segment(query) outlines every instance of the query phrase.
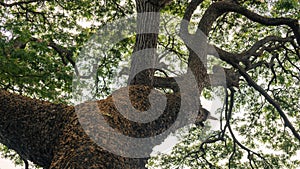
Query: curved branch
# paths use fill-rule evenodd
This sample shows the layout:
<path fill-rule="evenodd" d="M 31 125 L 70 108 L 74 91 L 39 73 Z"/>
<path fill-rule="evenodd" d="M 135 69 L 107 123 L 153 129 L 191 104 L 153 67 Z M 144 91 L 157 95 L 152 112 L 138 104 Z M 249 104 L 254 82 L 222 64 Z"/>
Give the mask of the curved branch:
<path fill-rule="evenodd" d="M 230 12 L 235 12 L 240 14 L 246 17 L 252 21 L 255 22 L 268 26 L 275 26 L 286 25 L 290 27 L 294 33 L 297 40 L 298 44 L 300 44 L 300 27 L 298 21 L 299 20 L 288 18 L 270 18 L 262 16 L 243 7 L 237 4 L 227 0 L 224 1 L 216 2 L 209 7 L 203 16 L 203 17 L 199 23 L 198 27 L 204 34 L 208 35 L 208 34 L 212 27 L 212 24 L 216 21 L 218 17 L 225 13 Z"/>
<path fill-rule="evenodd" d="M 189 4 L 185 11 L 182 22 L 181 21 L 180 30 L 180 34 L 188 34 L 188 25 L 192 16 L 192 15 L 198 6 L 200 4 L 204 1 L 202 0 L 192 0 Z"/>
<path fill-rule="evenodd" d="M 79 72 L 77 68 L 76 64 L 73 58 L 72 59 L 73 53 L 73 51 L 66 48 L 58 44 L 51 40 L 50 42 L 47 42 L 47 46 L 51 47 L 52 49 L 56 51 L 61 58 L 64 65 L 67 65 L 67 61 L 64 59 L 67 59 L 73 67 L 75 71 L 76 75 L 80 76 L 79 75 Z M 31 41 L 36 42 L 43 42 L 44 40 L 39 39 L 33 37 L 29 40 Z"/>
<path fill-rule="evenodd" d="M 284 38 L 276 36 L 268 36 L 258 41 L 249 49 L 240 53 L 239 55 L 243 55 L 243 59 L 247 59 L 251 56 L 260 56 L 265 49 L 264 46 L 266 43 L 273 42 L 291 42 L 293 41 L 293 37 L 288 37 Z M 262 50 L 258 50 L 261 48 L 262 48 Z"/>
<path fill-rule="evenodd" d="M 300 141 L 300 136 L 299 134 L 292 124 L 289 120 L 288 118 L 281 108 L 281 106 L 272 98 L 271 97 L 267 92 L 254 81 L 252 79 L 240 65 L 236 63 L 231 63 L 232 66 L 236 68 L 239 72 L 245 79 L 250 86 L 251 86 L 256 90 L 262 95 L 263 95 L 268 102 L 277 110 L 279 114 L 282 118 L 284 122 L 284 125 L 289 128 L 295 137 Z"/>
<path fill-rule="evenodd" d="M 250 48 L 239 53 L 234 53 L 228 52 L 214 45 L 208 45 L 208 54 L 218 57 L 222 60 L 227 62 L 230 63 L 237 63 L 242 62 L 247 68 L 247 70 L 257 67 L 257 65 L 251 65 L 249 58 L 251 56 L 257 57 L 261 56 L 264 51 L 268 51 L 269 52 L 275 49 L 276 48 L 280 48 L 285 46 L 281 45 L 270 48 L 271 47 L 265 47 L 266 43 L 273 42 L 285 43 L 290 42 L 292 43 L 294 39 L 293 37 L 288 37 L 284 38 L 276 36 L 268 36 L 254 43 Z"/>
<path fill-rule="evenodd" d="M 214 46 L 214 47 L 216 50 L 216 52 L 212 50 L 212 51 L 209 52 L 210 54 L 217 55 L 223 60 L 230 64 L 235 68 L 237 69 L 241 76 L 243 76 L 249 85 L 251 86 L 266 98 L 266 99 L 270 104 L 274 106 L 274 108 L 278 111 L 284 122 L 284 125 L 288 127 L 292 132 L 295 137 L 300 141 L 300 135 L 289 120 L 285 113 L 283 111 L 278 103 L 262 88 L 254 81 L 252 79 L 247 73 L 246 70 L 239 65 L 239 61 L 241 61 L 239 55 L 241 54 L 236 54 L 228 52 L 219 48 Z M 263 40 L 262 41 L 272 40 L 276 39 L 274 38 L 268 37 L 270 38 L 266 38 Z M 278 39 L 282 41 L 289 40 L 288 38 L 280 39 L 280 38 Z M 249 50 L 253 50 L 256 48 L 258 49 L 259 47 L 253 47 L 253 48 Z M 257 46 L 259 46 L 260 42 L 257 42 Z M 212 46 L 209 47 L 212 48 Z"/>
<path fill-rule="evenodd" d="M 283 43 L 290 42 L 294 39 L 290 37 L 284 38 L 273 36 L 269 36 L 255 43 L 251 48 L 240 53 L 231 53 L 224 50 L 213 45 L 209 45 L 209 48 L 208 53 L 211 55 L 215 56 L 228 63 L 237 63 L 241 62 L 246 66 L 245 70 L 247 71 L 255 68 L 262 65 L 266 65 L 268 67 L 273 71 L 273 66 L 272 57 L 270 62 L 268 62 L 264 60 L 257 63 L 253 63 L 256 58 L 262 55 L 264 51 L 271 52 L 275 50 L 275 49 L 284 48 L 286 47 L 282 44 L 276 45 L 273 47 L 268 47 L 264 46 L 266 43 L 271 42 L 281 42 Z M 254 56 L 255 58 L 251 61 L 249 60 L 250 56 Z M 295 64 L 291 63 L 295 68 L 297 68 Z M 288 56 L 287 59 L 289 60 Z M 294 75 L 291 76 L 295 77 Z"/>
<path fill-rule="evenodd" d="M 265 161 L 268 165 L 270 165 L 264 157 L 258 153 L 253 151 L 245 146 L 241 143 L 239 141 L 234 134 L 231 126 L 230 121 L 232 114 L 234 102 L 234 95 L 235 91 L 232 89 L 231 88 L 230 97 L 229 106 L 226 113 L 225 117 L 226 119 L 226 123 L 228 127 L 231 136 L 232 136 L 234 143 L 236 143 L 238 146 L 248 152 L 248 156 L 252 154 L 253 154 Z M 228 93 L 226 93 L 226 100 L 227 104 L 225 105 L 228 105 Z M 252 159 L 248 157 L 250 164 Z M 230 167 L 230 160 L 229 162 L 229 169 Z M 234 155 L 233 153 L 232 155 Z"/>

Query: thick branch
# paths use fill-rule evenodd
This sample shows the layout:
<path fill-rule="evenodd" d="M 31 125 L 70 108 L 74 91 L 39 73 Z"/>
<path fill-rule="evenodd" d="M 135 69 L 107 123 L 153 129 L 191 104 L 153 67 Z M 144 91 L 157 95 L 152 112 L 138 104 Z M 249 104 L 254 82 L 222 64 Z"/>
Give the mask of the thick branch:
<path fill-rule="evenodd" d="M 212 24 L 216 21 L 218 17 L 225 13 L 230 12 L 235 12 L 243 15 L 252 21 L 255 22 L 268 26 L 275 26 L 286 25 L 290 27 L 294 33 L 297 40 L 298 44 L 300 44 L 300 29 L 299 25 L 298 20 L 289 18 L 270 18 L 259 15 L 235 3 L 233 3 L 229 1 L 222 1 L 215 3 L 210 6 L 205 13 L 198 26 L 199 29 L 204 32 L 207 36 L 212 27 Z"/>
<path fill-rule="evenodd" d="M 239 54 L 243 59 L 244 60 L 249 60 L 247 59 L 251 56 L 255 56 L 256 57 L 261 56 L 264 51 L 269 50 L 269 48 L 265 46 L 267 43 L 272 42 L 284 42 L 282 43 L 288 42 L 292 42 L 293 40 L 293 38 L 291 37 L 282 38 L 277 36 L 268 36 L 256 42 L 250 49 L 243 52 Z"/>
<path fill-rule="evenodd" d="M 192 15 L 198 6 L 200 4 L 204 1 L 202 0 L 192 0 L 189 4 L 187 8 L 186 9 L 183 19 L 180 26 L 180 34 L 186 34 L 187 36 L 188 32 L 188 25 L 192 16 Z"/>
<path fill-rule="evenodd" d="M 181 20 L 180 31 L 180 36 L 181 38 L 184 42 L 189 51 L 188 64 L 188 69 L 189 67 L 188 73 L 192 73 L 194 76 L 196 80 L 198 89 L 201 94 L 203 88 L 204 88 L 205 84 L 209 83 L 209 77 L 207 73 L 207 66 L 206 68 L 207 60 L 207 37 L 203 34 L 198 32 L 198 31 L 194 34 L 190 34 L 188 31 L 188 26 L 192 15 L 198 6 L 204 0 L 194 0 L 189 3 L 189 5 L 186 10 L 182 22 Z"/>
<path fill-rule="evenodd" d="M 47 168 L 50 166 L 53 156 L 53 152 L 58 142 L 58 138 L 61 133 L 61 130 L 64 118 L 61 118 L 66 115 L 70 107 L 59 104 L 54 104 L 47 102 L 36 100 L 6 92 L 7 91 L 0 90 L 0 116 L 1 114 L 0 123 L 0 142 L 13 149 L 25 160 L 29 160 L 40 166 Z"/>
<path fill-rule="evenodd" d="M 144 111 L 152 105 L 158 105 L 162 102 L 159 91 L 152 91 L 148 86 L 129 86 L 130 100 L 128 97 L 128 88 L 122 88 L 106 99 L 94 102 L 92 101 L 83 103 L 75 107 L 41 101 L 10 93 L 0 90 L 0 142 L 17 151 L 24 160 L 29 160 L 45 168 L 74 168 L 78 169 L 93 168 L 113 168 L 136 169 L 145 168 L 146 160 L 119 156 L 104 149 L 99 143 L 107 143 L 116 150 L 131 151 L 141 151 L 146 155 L 150 155 L 154 146 L 159 144 L 172 132 L 195 121 L 197 123 L 203 122 L 203 112 L 199 110 L 199 101 L 198 97 L 192 97 L 193 93 L 187 92 L 176 93 L 167 95 L 166 104 L 161 115 L 156 119 L 150 122 L 146 123 L 135 122 L 124 117 L 124 113 L 132 113 L 132 109 L 127 109 L 132 106 L 140 111 Z M 134 148 L 127 146 L 128 142 L 128 137 L 112 137 L 112 132 L 105 126 L 108 124 L 118 133 L 135 138 L 153 138 L 146 146 L 142 144 L 134 145 Z M 184 115 L 178 116 L 180 110 L 184 108 Z M 148 98 L 150 91 L 152 96 L 151 105 Z M 121 107 L 115 107 L 116 100 L 118 100 Z M 159 107 L 152 106 L 155 111 L 161 111 Z M 105 121 L 99 121 L 99 116 L 103 116 Z"/>
<path fill-rule="evenodd" d="M 284 125 L 288 127 L 292 132 L 295 137 L 300 141 L 300 136 L 283 111 L 278 103 L 273 99 L 271 97 L 268 93 L 255 82 L 252 79 L 246 72 L 246 70 L 239 65 L 239 61 L 242 61 L 236 58 L 241 58 L 241 54 L 233 54 L 219 48 L 215 47 L 217 53 L 214 52 L 214 50 L 209 50 L 211 55 L 212 54 L 217 55 L 223 60 L 230 64 L 239 71 L 239 73 L 243 76 L 250 86 L 253 86 L 259 93 L 263 95 L 270 104 L 274 106 L 277 111 L 278 111 L 284 122 Z M 254 50 L 259 48 L 260 44 L 261 46 L 263 41 L 264 42 L 275 40 L 275 39 L 279 41 L 288 41 L 291 39 L 287 38 L 269 37 L 266 38 L 256 43 L 249 51 L 253 52 Z M 211 45 L 209 49 L 213 49 Z"/>

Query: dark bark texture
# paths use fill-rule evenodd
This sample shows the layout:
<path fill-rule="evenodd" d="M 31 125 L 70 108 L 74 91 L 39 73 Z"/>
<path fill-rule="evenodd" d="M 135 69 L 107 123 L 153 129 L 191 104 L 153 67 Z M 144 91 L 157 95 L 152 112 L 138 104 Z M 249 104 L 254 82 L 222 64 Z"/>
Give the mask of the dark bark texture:
<path fill-rule="evenodd" d="M 239 79 L 241 75 L 246 82 L 262 95 L 277 111 L 282 118 L 285 126 L 290 129 L 294 136 L 300 141 L 300 135 L 278 103 L 269 94 L 254 81 L 248 73 L 250 69 L 255 69 L 256 65 L 250 62 L 250 56 L 257 58 L 268 50 L 264 45 L 268 42 L 276 42 L 280 44 L 290 43 L 295 46 L 300 45 L 300 32 L 298 20 L 287 18 L 270 18 L 262 16 L 248 10 L 231 0 L 219 1 L 211 4 L 205 12 L 198 25 L 198 29 L 195 34 L 189 34 L 188 25 L 193 13 L 203 0 L 192 0 L 186 10 L 180 28 L 180 35 L 189 50 L 188 68 L 187 74 L 179 78 L 179 82 L 185 83 L 187 90 L 179 90 L 174 77 L 154 77 L 159 21 L 160 17 L 159 13 L 160 9 L 172 1 L 144 0 L 136 0 L 138 16 L 136 42 L 133 55 L 129 79 L 129 99 L 127 88 L 122 88 L 116 91 L 114 97 L 110 96 L 103 100 L 83 103 L 74 107 L 61 104 L 55 104 L 26 97 L 0 90 L 0 142 L 14 150 L 25 160 L 29 160 L 46 169 L 84 169 L 88 168 L 119 169 L 133 169 L 144 168 L 148 158 L 132 158 L 120 156 L 110 152 L 98 145 L 99 141 L 110 142 L 114 149 L 126 148 L 130 149 L 122 140 L 106 138 L 111 132 L 104 129 L 104 125 L 97 120 L 98 116 L 103 116 L 105 120 L 115 131 L 127 136 L 139 138 L 151 137 L 166 132 L 169 127 L 175 123 L 177 128 L 185 126 L 190 119 L 196 119 L 196 123 L 200 123 L 204 120 L 199 101 L 199 95 L 196 91 L 202 92 L 203 88 L 212 85 L 221 85 L 229 87 L 239 87 Z M 211 32 L 213 23 L 221 16 L 229 12 L 239 13 L 250 20 L 266 26 L 287 26 L 294 36 L 283 38 L 284 37 L 269 36 L 255 43 L 251 48 L 239 53 L 231 53 L 208 43 L 206 37 Z M 114 99 L 118 99 L 126 112 L 132 111 L 126 108 L 132 106 L 140 112 L 146 111 L 151 107 L 156 107 L 161 101 L 160 96 L 149 100 L 149 95 L 162 95 L 157 89 L 152 91 L 153 87 L 173 89 L 174 93 L 166 95 L 167 102 L 162 114 L 153 121 L 145 123 L 138 123 L 125 118 L 115 105 Z M 216 67 L 213 75 L 209 76 L 206 69 L 206 58 L 208 54 L 216 56 L 233 67 L 225 70 L 226 78 L 226 84 L 218 81 L 219 71 L 223 69 Z M 168 131 L 165 136 L 159 139 L 155 139 L 146 146 L 136 145 L 136 149 L 143 150 L 146 155 L 151 153 L 153 146 L 161 143 L 170 131 Z M 66 50 L 53 42 L 49 42 L 49 46 L 61 55 L 65 53 L 71 55 L 72 52 Z M 1 6 L 8 7 L 16 5 L 38 2 L 38 0 L 7 4 L 0 1 Z M 184 79 L 184 77 L 191 74 L 197 82 L 188 86 L 189 79 Z M 185 116 L 178 120 L 177 116 L 183 108 Z M 89 124 L 89 129 L 83 128 L 84 124 Z M 97 111 L 90 108 L 97 104 Z M 226 122 L 229 126 L 230 115 Z M 143 12 L 151 12 L 144 16 Z M 209 79 L 214 76 L 218 78 Z M 196 112 L 196 117 L 192 115 Z M 91 134 L 95 135 L 92 139 Z"/>
<path fill-rule="evenodd" d="M 115 131 L 131 137 L 143 138 L 154 136 L 166 131 L 175 121 L 178 113 L 182 104 L 188 104 L 188 107 L 193 107 L 198 99 L 192 98 L 184 103 L 181 102 L 181 97 L 178 93 L 166 95 L 167 99 L 167 104 L 165 109 L 158 119 L 148 123 L 140 123 L 131 121 L 122 116 L 114 104 L 114 99 L 118 99 L 124 108 L 132 104 L 137 110 L 144 111 L 148 109 L 153 104 L 158 104 L 162 99 L 153 100 L 149 101 L 148 95 L 150 94 L 151 88 L 144 86 L 131 86 L 129 89 L 130 102 L 128 102 L 128 88 L 122 88 L 117 91 L 114 97 L 110 96 L 106 99 L 94 102 L 87 102 L 76 106 L 76 107 L 59 104 L 53 104 L 49 102 L 37 100 L 3 91 L 0 92 L 0 101 L 1 105 L 0 112 L 1 117 L 0 122 L 0 142 L 13 149 L 18 152 L 23 159 L 29 160 L 45 168 L 77 168 L 109 168 L 124 169 L 145 168 L 147 158 L 128 158 L 116 155 L 107 151 L 100 146 L 96 144 L 95 139 L 89 138 L 89 132 L 98 133 L 102 135 L 109 134 L 107 131 L 103 130 L 103 125 L 96 120 L 90 120 L 95 119 L 101 114 L 109 125 L 113 127 Z M 155 139 L 146 147 L 135 146 L 139 150 L 144 150 L 145 154 L 150 154 L 154 146 L 159 144 L 163 141 L 165 137 L 159 139 Z M 186 119 L 182 119 L 176 124 L 178 128 L 183 127 L 189 118 L 196 118 L 191 115 L 187 108 Z M 117 149 L 126 147 L 121 140 L 107 140 Z M 79 122 L 78 117 L 83 121 L 87 120 L 93 127 L 88 131 L 84 130 Z M 90 110 L 90 105 L 95 103 L 98 105 L 99 111 Z M 157 95 L 162 94 L 158 91 L 152 90 L 151 94 Z M 197 123 L 202 122 L 200 111 Z M 82 113 L 78 114 L 75 110 L 81 110 Z"/>

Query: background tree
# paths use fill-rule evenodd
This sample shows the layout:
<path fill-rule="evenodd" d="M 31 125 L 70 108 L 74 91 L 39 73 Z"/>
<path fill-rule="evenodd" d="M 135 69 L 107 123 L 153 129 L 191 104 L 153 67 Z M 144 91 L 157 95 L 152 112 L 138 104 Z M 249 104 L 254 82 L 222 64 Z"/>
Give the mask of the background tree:
<path fill-rule="evenodd" d="M 191 128 L 188 134 L 181 136 L 182 143 L 177 145 L 171 154 L 158 156 L 150 160 L 149 167 L 176 168 L 188 166 L 192 168 L 207 167 L 222 168 L 225 164 L 229 168 L 274 168 L 278 167 L 295 168 L 300 165 L 299 159 L 294 158 L 299 148 L 299 130 L 300 126 L 299 103 L 299 58 L 300 31 L 299 24 L 299 2 L 294 0 L 259 1 L 255 0 L 217 1 L 196 0 L 186 1 L 129 0 L 119 1 L 62 1 L 31 0 L 27 1 L 1 1 L 0 68 L 0 101 L 1 105 L 0 138 L 1 143 L 16 151 L 24 161 L 29 160 L 45 168 L 121 168 L 142 168 L 146 159 L 130 159 L 111 154 L 98 147 L 91 141 L 80 127 L 73 107 L 65 105 L 71 103 L 72 72 L 78 73 L 75 61 L 84 43 L 105 24 L 136 12 L 154 12 L 174 14 L 189 22 L 182 22 L 179 31 L 181 39 L 174 39 L 172 35 L 146 34 L 137 34 L 134 38 L 130 37 L 117 44 L 111 51 L 115 57 L 109 57 L 100 61 L 97 73 L 97 82 L 95 86 L 99 99 L 111 93 L 110 84 L 114 83 L 111 78 L 112 74 L 119 71 L 117 67 L 122 59 L 127 58 L 134 52 L 149 48 L 170 50 L 170 54 L 162 56 L 167 60 L 176 58 L 184 68 L 189 67 L 197 81 L 197 88 L 208 99 L 217 88 L 210 84 L 221 85 L 213 80 L 221 70 L 226 73 L 227 83 L 224 92 L 224 107 L 220 112 L 221 128 L 205 139 L 206 130 L 198 127 Z M 159 76 L 151 69 L 131 78 L 131 84 L 142 84 L 161 89 L 174 89 L 172 76 L 182 77 L 188 72 L 176 72 L 176 65 L 165 64 L 164 70 L 171 77 Z M 138 29 L 147 23 L 147 19 L 159 26 L 159 15 L 152 18 L 138 18 Z M 103 111 L 113 106 L 111 99 L 99 101 Z M 170 106 L 166 113 L 179 109 L 175 105 L 177 97 L 170 96 Z M 196 40 L 201 30 L 207 37 L 207 42 Z M 119 131 L 135 136 L 140 134 L 129 128 Z M 141 63 L 146 57 L 136 56 L 131 63 Z M 139 126 L 143 134 L 153 134 L 151 129 L 145 130 L 145 126 Z M 138 64 L 133 64 L 130 68 L 131 73 L 138 70 Z M 199 51 L 188 48 L 191 43 L 197 46 Z M 112 124 L 117 123 L 116 119 L 107 119 Z M 155 50 L 149 54 L 150 58 L 155 57 Z M 120 117 L 112 111 L 113 117 Z M 16 93 L 27 97 L 11 94 Z M 52 104 L 46 101 L 61 104 Z M 11 153 L 8 149 L 5 154 Z M 88 157 L 89 161 L 84 160 Z"/>

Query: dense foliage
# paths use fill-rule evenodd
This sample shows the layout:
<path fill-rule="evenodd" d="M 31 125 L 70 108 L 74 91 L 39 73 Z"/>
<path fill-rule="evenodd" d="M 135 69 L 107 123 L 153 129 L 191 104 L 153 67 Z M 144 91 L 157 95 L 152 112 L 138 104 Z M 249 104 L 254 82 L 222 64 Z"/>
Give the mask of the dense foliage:
<path fill-rule="evenodd" d="M 34 0 L 30 1 L 0 1 L 0 88 L 33 97 L 54 102 L 71 104 L 72 77 L 76 70 L 75 60 L 85 42 L 105 24 L 135 13 L 135 2 L 130 0 L 118 0 L 94 1 L 90 0 L 64 1 Z M 222 125 L 218 131 L 211 131 L 207 128 L 200 128 L 193 126 L 178 135 L 180 143 L 175 146 L 171 152 L 153 157 L 148 164 L 148 168 L 285 168 L 295 168 L 300 166 L 300 161 L 295 156 L 300 153 L 299 139 L 294 136 L 278 111 L 254 85 L 250 83 L 245 77 L 241 77 L 238 88 L 234 87 L 227 89 L 210 87 L 202 94 L 207 98 L 220 97 L 224 103 L 224 107 L 215 112 L 219 117 Z M 244 68 L 251 79 L 280 106 L 299 134 L 300 124 L 300 102 L 299 98 L 300 68 L 299 42 L 295 41 L 295 35 L 287 25 L 267 26 L 257 22 L 253 22 L 241 13 L 226 12 L 217 19 L 208 35 L 209 43 L 228 52 L 246 55 L 256 45 L 260 45 L 255 54 L 248 57 L 250 64 L 243 63 Z M 119 65 L 121 60 L 128 60 L 135 42 L 134 38 L 129 37 L 116 45 L 110 52 L 116 57 L 101 60 L 98 69 L 97 97 L 100 98 L 108 95 L 112 91 L 110 87 L 114 79 L 109 78 L 115 73 L 126 69 L 129 65 Z M 300 5 L 298 0 L 236 0 L 240 5 L 256 13 L 269 18 L 286 17 L 300 20 Z M 182 73 L 177 71 L 178 67 L 186 68 L 188 57 L 187 49 L 182 47 L 183 43 L 180 39 L 174 38 L 172 32 L 168 35 L 159 35 L 158 48 L 163 51 L 167 50 L 171 53 L 163 55 L 166 62 L 165 71 L 171 75 Z M 162 13 L 177 16 L 182 18 L 190 1 L 174 0 L 171 4 L 162 9 Z M 192 16 L 190 27 L 191 31 L 195 29 L 206 10 L 214 1 L 204 0 Z M 209 71 L 213 72 L 212 67 L 217 64 L 227 68 L 238 68 L 222 59 L 209 56 Z M 7 148 L 2 148 L 3 154 L 11 153 Z M 21 160 L 15 160 L 19 164 Z"/>

